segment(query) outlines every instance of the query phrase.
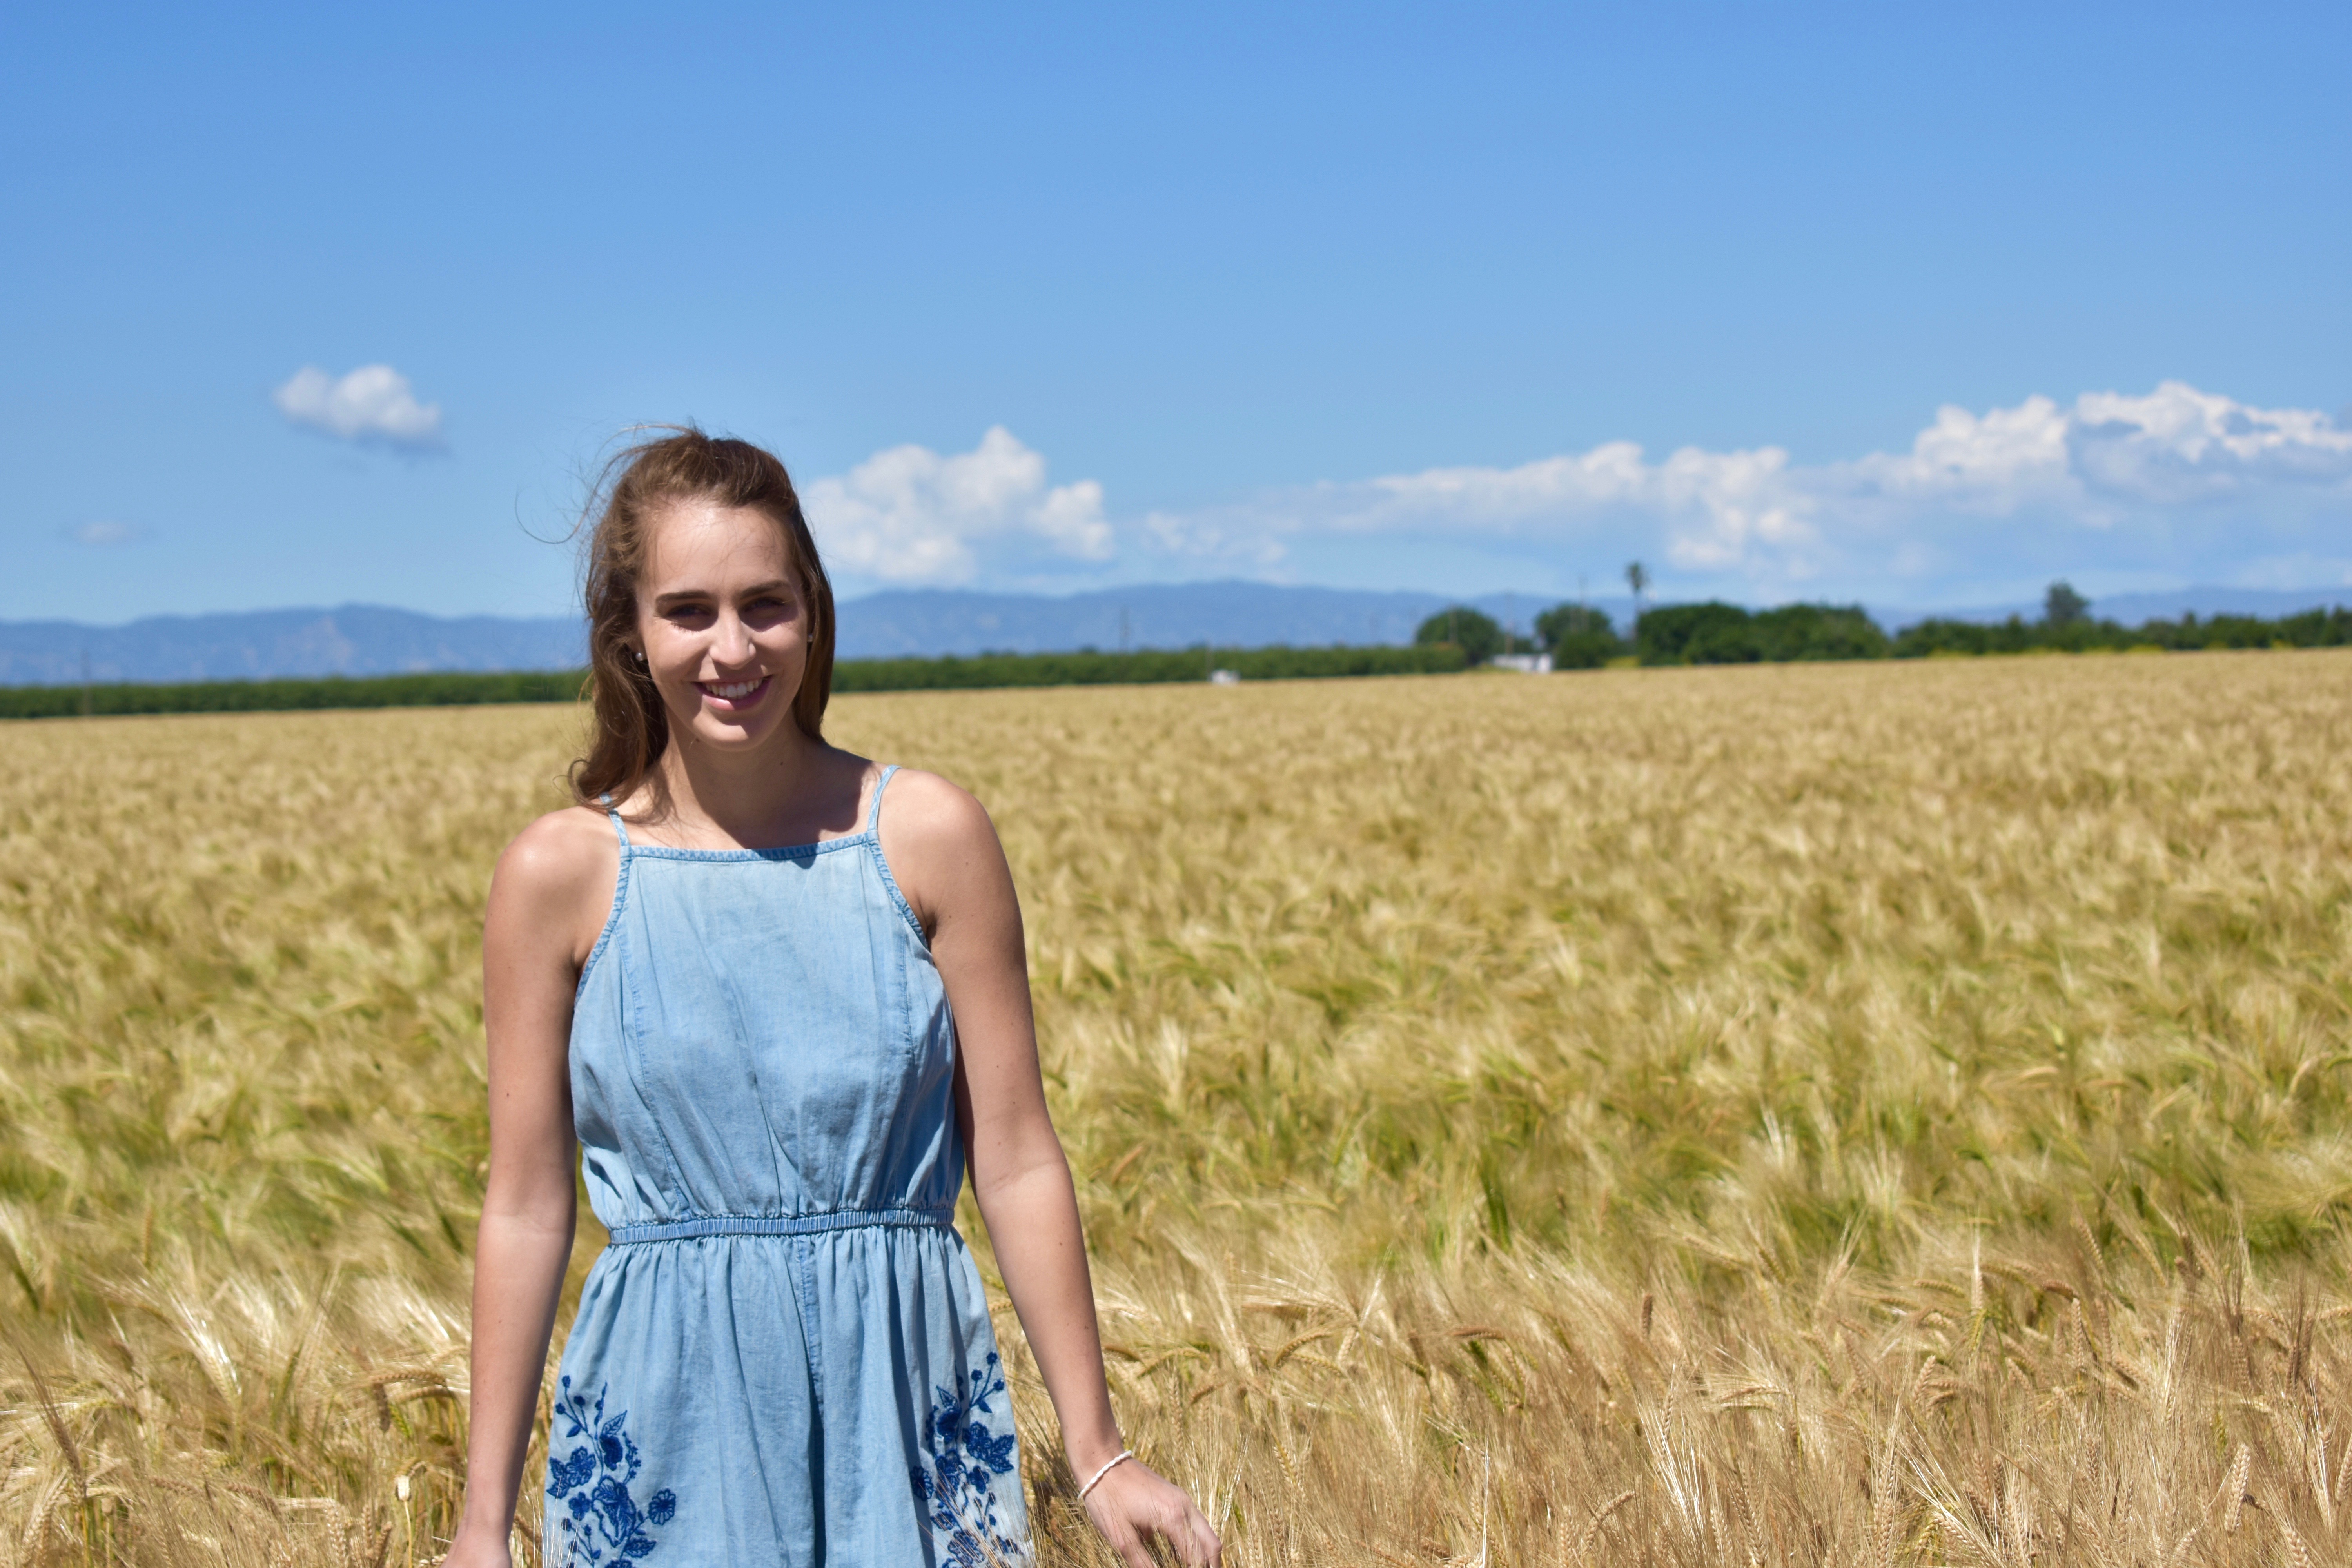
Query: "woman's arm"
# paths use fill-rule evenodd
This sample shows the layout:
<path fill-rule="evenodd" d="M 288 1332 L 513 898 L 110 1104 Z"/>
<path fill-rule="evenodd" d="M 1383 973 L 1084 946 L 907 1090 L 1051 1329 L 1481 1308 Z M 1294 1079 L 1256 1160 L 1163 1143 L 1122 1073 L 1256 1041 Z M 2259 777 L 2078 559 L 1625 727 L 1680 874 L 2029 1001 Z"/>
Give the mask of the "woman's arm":
<path fill-rule="evenodd" d="M 450 1568 L 503 1568 L 551 1328 L 574 1234 L 574 1148 L 568 1075 L 568 1037 L 584 925 L 600 880 L 609 893 L 619 858 L 608 835 L 599 842 L 584 813 L 559 813 L 528 827 L 502 855 L 492 882 L 484 939 L 484 994 L 491 1150 L 488 1179 L 478 1236 L 473 1298 L 469 1439 L 465 1508 L 446 1562 Z"/>
<path fill-rule="evenodd" d="M 1072 1471 L 1083 1484 L 1123 1448 L 1105 1380 L 1097 1321 L 1072 1178 L 1046 1106 L 1037 1057 L 1020 912 L 1009 869 L 986 812 L 969 795 L 932 774 L 902 772 L 894 782 L 884 820 L 885 853 L 926 928 L 954 1016 L 959 1045 L 959 1074 L 975 1194 L 1002 1273 L 1055 1409 Z M 1221 1561 L 1221 1542 L 1189 1497 L 1136 1460 L 1111 1468 L 1086 1500 L 1090 1518 L 1133 1568 L 1151 1568 L 1144 1537 L 1161 1535 L 1188 1564 L 1213 1565 Z"/>

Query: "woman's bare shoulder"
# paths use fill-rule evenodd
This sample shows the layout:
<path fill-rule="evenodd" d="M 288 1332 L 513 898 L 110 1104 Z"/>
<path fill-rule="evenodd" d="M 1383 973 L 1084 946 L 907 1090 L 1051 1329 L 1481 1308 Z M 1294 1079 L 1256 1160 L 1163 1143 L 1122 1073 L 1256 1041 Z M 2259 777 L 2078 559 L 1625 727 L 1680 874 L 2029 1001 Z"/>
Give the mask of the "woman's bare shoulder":
<path fill-rule="evenodd" d="M 495 881 L 534 904 L 543 900 L 561 901 L 592 892 L 599 884 L 609 884 L 617 869 L 617 838 L 608 819 L 601 813 L 576 805 L 546 814 L 530 824 L 509 844 L 499 859 Z"/>
<path fill-rule="evenodd" d="M 1010 907 L 1011 890 L 1004 857 L 988 813 L 971 794 L 938 774 L 903 768 L 892 778 L 881 818 L 880 848 L 924 931 L 935 934 L 942 914 L 974 908 Z"/>
<path fill-rule="evenodd" d="M 951 851 L 995 842 L 995 830 L 988 813 L 973 795 L 940 775 L 918 769 L 901 767 L 891 778 L 882 818 L 893 839 L 920 852 Z"/>

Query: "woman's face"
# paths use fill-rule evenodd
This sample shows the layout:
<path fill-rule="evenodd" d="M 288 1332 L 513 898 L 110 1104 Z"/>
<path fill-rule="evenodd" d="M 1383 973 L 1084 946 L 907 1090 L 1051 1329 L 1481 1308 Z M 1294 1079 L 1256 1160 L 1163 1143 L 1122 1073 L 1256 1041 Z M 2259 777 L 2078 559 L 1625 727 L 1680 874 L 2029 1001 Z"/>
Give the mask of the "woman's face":
<path fill-rule="evenodd" d="M 807 663 L 808 616 L 779 526 L 761 512 L 690 500 L 671 505 L 654 519 L 638 596 L 638 631 L 647 667 L 667 709 L 674 734 L 724 751 L 754 751 L 792 723 L 791 709 Z"/>

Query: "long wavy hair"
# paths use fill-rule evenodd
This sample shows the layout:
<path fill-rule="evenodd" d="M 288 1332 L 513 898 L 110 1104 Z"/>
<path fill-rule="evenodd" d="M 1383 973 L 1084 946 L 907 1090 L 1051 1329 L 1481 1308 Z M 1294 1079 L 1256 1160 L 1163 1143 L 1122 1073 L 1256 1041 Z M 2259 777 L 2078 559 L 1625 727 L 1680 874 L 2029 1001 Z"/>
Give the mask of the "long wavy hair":
<path fill-rule="evenodd" d="M 590 805 L 607 796 L 617 803 L 646 788 L 656 816 L 669 810 L 667 781 L 659 764 L 669 742 L 668 715 L 648 670 L 632 653 L 639 619 L 639 586 L 656 520 L 669 507 L 692 501 L 757 511 L 776 524 L 808 618 L 808 659 L 791 712 L 800 731 L 818 741 L 832 684 L 835 636 L 834 596 L 789 474 L 776 456 L 745 441 L 713 437 L 692 426 L 665 427 L 666 435 L 626 447 L 607 463 L 586 510 L 596 516 L 583 553 L 583 594 L 589 627 L 589 689 L 593 728 L 586 755 L 572 763 L 569 777 L 576 801 Z"/>

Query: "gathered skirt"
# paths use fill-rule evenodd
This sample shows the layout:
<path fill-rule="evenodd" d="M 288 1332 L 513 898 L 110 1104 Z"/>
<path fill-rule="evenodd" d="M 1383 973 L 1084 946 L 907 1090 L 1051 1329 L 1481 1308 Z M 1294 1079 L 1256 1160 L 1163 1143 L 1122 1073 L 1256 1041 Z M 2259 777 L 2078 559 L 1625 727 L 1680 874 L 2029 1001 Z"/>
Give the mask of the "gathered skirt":
<path fill-rule="evenodd" d="M 592 1268 L 561 1361 L 550 1437 L 543 1542 L 548 1564 L 576 1568 L 644 1560 L 680 1564 L 890 1565 L 1027 1562 L 1029 1539 L 1006 1386 L 979 1274 L 961 1237 L 940 1217 L 905 1210 L 889 1216 L 824 1215 L 772 1223 L 798 1232 L 691 1234 L 758 1220 L 625 1227 Z"/>

